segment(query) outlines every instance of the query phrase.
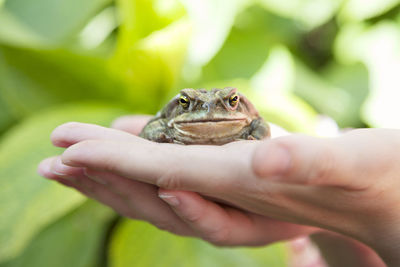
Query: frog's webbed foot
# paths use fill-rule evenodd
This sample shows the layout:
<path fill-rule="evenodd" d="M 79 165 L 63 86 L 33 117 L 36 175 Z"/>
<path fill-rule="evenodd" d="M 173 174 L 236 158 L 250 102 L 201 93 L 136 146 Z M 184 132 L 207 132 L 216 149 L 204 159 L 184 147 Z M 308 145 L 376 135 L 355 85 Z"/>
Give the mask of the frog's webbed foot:
<path fill-rule="evenodd" d="M 247 140 L 257 140 L 254 136 L 250 135 L 248 137 L 247 135 Z"/>
<path fill-rule="evenodd" d="M 173 142 L 174 144 L 185 145 L 185 143 L 175 140 Z"/>
<path fill-rule="evenodd" d="M 240 137 L 242 138 L 236 138 L 233 140 L 234 142 L 248 140 L 252 141 L 254 140 L 258 140 L 258 139 L 251 135 L 246 135 L 244 136 Z"/>
<path fill-rule="evenodd" d="M 174 139 L 169 136 L 168 135 L 164 133 L 160 133 L 159 137 L 157 138 L 156 142 L 163 143 L 174 143 Z"/>
<path fill-rule="evenodd" d="M 157 138 L 156 142 L 163 143 L 171 143 L 176 144 L 185 145 L 184 143 L 177 140 L 164 133 L 160 133 L 159 137 Z"/>
<path fill-rule="evenodd" d="M 151 141 L 161 143 L 175 143 L 175 140 L 168 133 L 168 128 L 164 120 L 162 119 L 157 119 L 149 122 L 144 128 L 140 134 L 140 137 L 142 137 Z"/>
<path fill-rule="evenodd" d="M 270 128 L 268 124 L 260 117 L 260 118 L 253 120 L 250 126 L 251 128 L 251 130 L 249 134 L 247 139 L 250 140 L 260 140 L 265 138 L 270 137 Z M 254 139 L 249 139 L 252 138 Z"/>

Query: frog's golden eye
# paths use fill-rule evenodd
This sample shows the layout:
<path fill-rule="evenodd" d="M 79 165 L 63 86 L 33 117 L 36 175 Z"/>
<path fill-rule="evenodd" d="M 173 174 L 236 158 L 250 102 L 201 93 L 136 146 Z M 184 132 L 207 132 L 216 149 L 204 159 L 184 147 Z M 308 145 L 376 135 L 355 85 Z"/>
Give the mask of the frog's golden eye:
<path fill-rule="evenodd" d="M 179 100 L 179 103 L 182 107 L 187 108 L 189 107 L 190 101 L 188 97 L 186 96 L 182 95 Z"/>
<path fill-rule="evenodd" d="M 235 106 L 236 106 L 236 105 L 239 101 L 239 96 L 237 94 L 233 94 L 229 99 L 229 103 L 232 107 Z"/>

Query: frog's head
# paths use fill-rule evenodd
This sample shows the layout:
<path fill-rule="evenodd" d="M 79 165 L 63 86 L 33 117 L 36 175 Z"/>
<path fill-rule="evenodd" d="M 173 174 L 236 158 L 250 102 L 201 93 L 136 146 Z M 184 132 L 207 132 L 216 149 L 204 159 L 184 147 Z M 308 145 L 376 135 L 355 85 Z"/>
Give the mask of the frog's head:
<path fill-rule="evenodd" d="M 229 87 L 222 89 L 213 89 L 209 91 L 202 89 L 183 89 L 168 105 L 165 111 L 165 115 L 168 120 L 168 125 L 175 128 L 180 131 L 185 131 L 185 134 L 190 134 L 195 135 L 199 134 L 203 135 L 207 134 L 212 136 L 215 135 L 222 136 L 230 133 L 234 134 L 241 131 L 242 129 L 250 124 L 252 120 L 258 117 L 258 113 L 254 107 L 247 98 L 237 92 L 236 88 Z"/>

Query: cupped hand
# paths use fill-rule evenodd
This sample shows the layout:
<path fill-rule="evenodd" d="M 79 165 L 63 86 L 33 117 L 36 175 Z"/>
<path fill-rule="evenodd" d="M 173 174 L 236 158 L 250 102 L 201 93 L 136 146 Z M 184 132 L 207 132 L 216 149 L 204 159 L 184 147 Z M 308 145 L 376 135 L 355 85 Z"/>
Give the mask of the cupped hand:
<path fill-rule="evenodd" d="M 306 235 L 320 230 L 314 227 L 303 226 L 280 221 L 224 205 L 215 203 L 194 192 L 176 191 L 169 191 L 162 189 L 155 185 L 136 180 L 117 171 L 106 158 L 101 167 L 93 167 L 82 165 L 64 165 L 62 157 L 58 156 L 42 161 L 38 171 L 44 176 L 57 181 L 62 184 L 76 189 L 87 196 L 97 200 L 111 207 L 122 215 L 134 219 L 148 221 L 159 228 L 179 235 L 199 237 L 216 245 L 235 246 L 250 246 L 263 245 L 282 240 L 291 239 L 302 235 Z M 144 144 L 143 151 L 137 150 L 137 157 L 150 160 L 143 167 L 158 169 L 158 161 L 163 160 L 157 157 L 152 161 L 152 155 L 158 153 L 156 149 L 159 145 L 134 136 L 138 134 L 149 118 L 145 116 L 129 116 L 117 120 L 113 125 L 115 130 L 93 125 L 77 123 L 68 123 L 57 128 L 52 135 L 53 144 L 60 147 L 71 148 L 83 142 L 93 142 L 117 144 L 116 148 L 110 151 L 110 161 L 115 153 L 124 153 L 123 147 L 127 146 L 134 150 L 138 143 Z M 177 162 L 176 168 L 186 162 Z M 134 162 L 138 167 L 144 163 Z M 130 158 L 131 154 L 126 154 L 126 159 Z M 121 164 L 127 164 L 122 161 L 116 160 Z M 142 173 L 134 173 L 135 177 Z"/>
<path fill-rule="evenodd" d="M 212 197 L 257 214 L 269 216 L 275 219 L 319 227 L 335 231 L 355 238 L 376 249 L 389 265 L 396 266 L 400 261 L 397 251 L 400 243 L 400 195 L 398 191 L 400 168 L 399 162 L 400 134 L 398 130 L 373 129 L 355 130 L 337 138 L 323 139 L 300 135 L 292 135 L 264 141 L 248 141 L 236 142 L 221 146 L 186 146 L 154 143 L 119 131 L 81 124 L 68 124 L 56 129 L 52 139 L 70 145 L 61 158 L 62 162 L 71 167 L 86 168 L 115 175 L 150 184 L 166 189 L 161 194 L 164 198 L 177 203 L 185 203 L 182 198 L 191 196 L 194 201 L 192 193 L 182 193 L 175 190 L 188 190 Z M 244 234 L 238 239 L 257 236 L 257 231 Z M 231 238 L 234 231 L 227 231 L 220 240 Z M 198 216 L 194 216 L 188 221 L 199 222 Z M 206 200 L 197 195 L 199 203 Z M 220 207 L 210 202 L 206 202 L 213 207 Z M 231 213 L 225 212 L 227 218 L 232 217 Z M 203 225 L 210 226 L 209 221 Z M 176 210 L 181 205 L 175 205 Z"/>

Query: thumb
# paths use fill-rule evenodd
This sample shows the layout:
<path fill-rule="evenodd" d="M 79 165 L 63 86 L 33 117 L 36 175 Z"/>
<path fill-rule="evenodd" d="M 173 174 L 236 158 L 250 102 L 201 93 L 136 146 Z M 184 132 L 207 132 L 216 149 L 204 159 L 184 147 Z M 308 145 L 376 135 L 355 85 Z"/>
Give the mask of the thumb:
<path fill-rule="evenodd" d="M 260 177 L 273 179 L 289 183 L 340 186 L 361 189 L 368 185 L 368 178 L 380 176 L 381 167 L 380 163 L 386 160 L 390 160 L 390 152 L 391 146 L 384 143 L 382 133 L 378 133 L 379 130 L 370 129 L 368 130 L 356 130 L 337 138 L 319 138 L 302 135 L 292 135 L 265 141 L 256 150 L 253 157 L 252 166 L 255 174 Z"/>

